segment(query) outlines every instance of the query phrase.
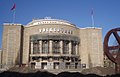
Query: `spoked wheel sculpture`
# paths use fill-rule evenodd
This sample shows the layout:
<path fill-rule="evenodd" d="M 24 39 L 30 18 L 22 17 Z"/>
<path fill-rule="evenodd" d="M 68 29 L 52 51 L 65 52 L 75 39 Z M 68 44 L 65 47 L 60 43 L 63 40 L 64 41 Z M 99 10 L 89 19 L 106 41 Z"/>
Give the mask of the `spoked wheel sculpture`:
<path fill-rule="evenodd" d="M 111 30 L 106 34 L 104 41 L 104 51 L 106 55 L 111 61 L 115 63 L 115 71 L 116 73 L 120 73 L 120 38 L 119 31 L 120 33 L 120 28 L 116 28 Z M 110 37 L 113 33 L 113 38 L 114 36 L 117 42 L 119 44 L 115 46 L 109 46 L 109 41 Z M 117 51 L 116 56 L 113 56 L 111 52 L 111 50 L 116 50 L 117 48 Z"/>

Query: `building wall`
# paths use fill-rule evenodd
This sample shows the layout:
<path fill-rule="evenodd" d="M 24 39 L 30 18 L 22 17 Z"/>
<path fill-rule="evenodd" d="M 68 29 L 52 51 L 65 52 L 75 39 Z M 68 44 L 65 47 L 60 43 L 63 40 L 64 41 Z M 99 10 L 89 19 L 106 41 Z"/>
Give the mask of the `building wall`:
<path fill-rule="evenodd" d="M 82 67 L 85 63 L 87 68 L 88 68 L 88 55 L 87 42 L 88 38 L 87 40 L 88 36 L 87 35 L 87 30 L 85 29 L 81 29 L 79 30 L 80 32 L 79 31 L 80 35 L 79 33 L 80 39 L 80 43 L 79 50 L 80 54 L 79 54 L 80 56 Z"/>
<path fill-rule="evenodd" d="M 4 24 L 3 36 L 2 41 L 2 51 L 3 49 L 2 56 L 2 64 L 6 67 L 7 66 L 8 67 L 15 64 L 19 64 L 20 62 L 20 52 L 22 51 L 21 48 L 21 29 L 22 31 L 21 27 L 22 28 L 21 24 Z"/>
<path fill-rule="evenodd" d="M 79 53 L 81 61 L 82 64 L 86 64 L 86 66 L 87 68 L 92 67 L 99 66 L 103 66 L 103 55 L 102 40 L 102 29 L 98 28 L 85 28 L 83 29 L 64 25 L 45 25 L 43 26 L 39 25 L 37 26 L 25 27 L 25 33 L 24 31 L 25 35 L 24 44 L 23 63 L 25 63 L 25 64 L 29 62 L 28 59 L 29 61 L 29 48 L 30 44 L 29 46 L 30 42 L 29 44 L 30 37 L 29 39 L 30 35 L 39 34 L 48 34 L 43 32 L 44 33 L 40 33 L 39 30 L 39 29 L 46 28 L 59 28 L 57 27 L 69 30 L 72 30 L 73 32 L 72 36 L 73 35 L 74 36 L 78 36 L 80 38 Z M 48 33 L 51 34 L 58 34 L 58 35 L 61 33 Z"/>
<path fill-rule="evenodd" d="M 55 24 L 57 25 L 51 24 L 53 25 L 49 24 L 45 24 L 47 25 L 43 25 L 29 26 L 24 28 L 24 38 L 23 51 L 23 64 L 28 64 L 29 62 L 29 56 L 30 42 L 30 36 L 33 35 L 39 34 L 40 35 L 41 34 L 42 35 L 46 34 L 44 35 L 54 35 L 58 34 L 56 35 L 66 34 L 63 32 L 64 33 L 60 32 L 59 33 L 57 32 L 52 31 L 50 32 L 39 32 L 39 29 L 48 28 L 48 29 L 53 28 L 63 28 L 65 30 L 69 30 L 73 31 L 73 34 L 68 34 L 66 35 L 76 36 L 80 33 L 79 32 L 78 33 L 79 29 L 73 26 L 66 25 L 62 25 L 58 24 L 59 25 Z"/>
<path fill-rule="evenodd" d="M 81 64 L 86 64 L 86 68 L 98 66 L 103 66 L 103 55 L 102 40 L 102 30 L 98 28 L 82 28 L 84 29 L 80 29 L 80 40 L 81 38 L 80 42 L 81 40 L 80 45 L 80 50 Z"/>
<path fill-rule="evenodd" d="M 100 28 L 77 28 L 75 25 L 71 24 L 37 24 L 33 26 L 26 25 L 23 29 L 23 26 L 19 24 L 4 24 L 3 36 L 2 41 L 2 50 L 3 48 L 2 57 L 2 64 L 5 65 L 9 65 L 20 64 L 22 60 L 22 64 L 24 64 L 28 65 L 30 60 L 30 40 L 31 42 L 30 37 L 32 35 L 66 35 L 75 36 L 80 38 L 79 49 L 79 53 L 78 53 L 80 56 L 81 64 L 85 65 L 86 68 L 94 67 L 99 66 L 103 66 L 103 56 L 102 39 L 102 29 Z M 49 29 L 52 28 L 53 30 L 58 28 L 62 29 L 63 31 L 59 32 L 55 31 L 46 32 L 44 31 L 41 32 L 41 29 Z M 63 32 L 64 31 L 67 31 L 65 30 L 69 30 L 73 32 L 70 34 Z M 68 38 L 70 37 L 65 37 Z"/>

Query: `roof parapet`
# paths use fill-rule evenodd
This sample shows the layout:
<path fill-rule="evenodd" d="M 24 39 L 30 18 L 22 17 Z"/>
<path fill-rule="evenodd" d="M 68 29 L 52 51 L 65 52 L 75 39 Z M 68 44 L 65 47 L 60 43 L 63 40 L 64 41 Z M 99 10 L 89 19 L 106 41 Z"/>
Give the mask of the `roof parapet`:
<path fill-rule="evenodd" d="M 42 24 L 62 24 L 74 26 L 77 26 L 65 20 L 55 19 L 51 19 L 51 17 L 46 17 L 43 19 L 32 19 L 34 20 L 26 25 L 28 26 L 32 26 Z"/>
<path fill-rule="evenodd" d="M 13 26 L 11 25 L 16 26 L 21 26 L 22 24 L 10 23 L 3 23 L 3 25 L 10 25 Z"/>

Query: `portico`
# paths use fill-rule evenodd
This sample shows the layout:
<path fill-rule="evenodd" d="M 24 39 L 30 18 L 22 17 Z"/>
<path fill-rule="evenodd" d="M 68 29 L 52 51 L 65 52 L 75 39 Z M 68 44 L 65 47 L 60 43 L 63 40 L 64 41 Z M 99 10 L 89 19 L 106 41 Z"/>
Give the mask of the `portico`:
<path fill-rule="evenodd" d="M 80 60 L 79 58 L 80 56 L 78 55 L 79 51 L 78 52 L 79 47 L 78 49 L 79 45 L 79 39 L 80 38 L 71 36 L 71 39 L 65 39 L 65 38 L 63 39 L 64 36 L 60 35 L 59 37 L 61 38 L 57 39 L 59 38 L 51 38 L 55 36 L 55 35 L 44 36 L 33 35 L 32 37 L 31 35 L 30 48 L 31 46 L 30 50 L 31 48 L 30 53 L 30 63 L 34 65 L 35 68 L 46 69 L 60 69 L 61 67 L 61 62 L 63 67 L 64 64 L 64 69 L 69 68 L 70 70 L 70 67 L 73 68 L 75 68 L 75 64 L 76 62 L 76 68 L 78 63 L 79 64 L 80 64 Z M 71 64 L 72 62 L 72 65 L 74 64 L 74 66 L 72 66 L 71 66 Z M 47 38 L 42 38 L 45 37 Z M 78 40 L 73 40 L 76 39 Z"/>

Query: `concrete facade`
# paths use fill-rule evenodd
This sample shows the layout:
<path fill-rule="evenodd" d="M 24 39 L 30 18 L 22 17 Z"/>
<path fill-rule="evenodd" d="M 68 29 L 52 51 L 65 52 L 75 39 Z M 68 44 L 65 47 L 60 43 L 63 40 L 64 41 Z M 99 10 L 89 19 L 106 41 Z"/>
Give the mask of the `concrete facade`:
<path fill-rule="evenodd" d="M 73 24 L 69 22 L 64 20 L 54 19 L 36 19 L 38 20 L 34 20 L 26 25 L 27 26 L 24 26 L 20 24 L 4 24 L 3 36 L 2 43 L 2 50 L 3 48 L 2 57 L 2 64 L 8 67 L 12 66 L 13 65 L 22 65 L 31 66 L 32 68 L 43 69 L 60 69 L 65 68 L 69 69 L 76 68 L 80 68 L 82 67 L 87 68 L 99 66 L 103 66 L 103 57 L 102 38 L 102 29 L 100 28 L 79 28 L 77 27 Z"/>
<path fill-rule="evenodd" d="M 4 24 L 3 36 L 2 41 L 2 51 L 3 49 L 2 56 L 2 64 L 6 66 L 4 67 L 8 67 L 13 65 L 14 64 L 20 64 L 20 60 L 22 51 L 22 42 L 21 44 L 22 40 L 22 25 L 20 24 Z"/>

